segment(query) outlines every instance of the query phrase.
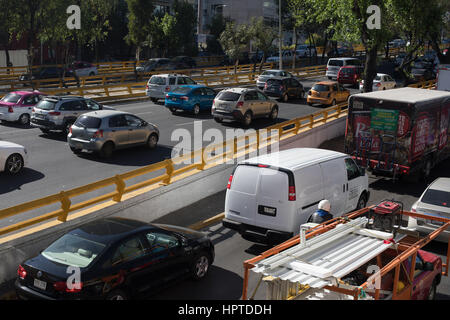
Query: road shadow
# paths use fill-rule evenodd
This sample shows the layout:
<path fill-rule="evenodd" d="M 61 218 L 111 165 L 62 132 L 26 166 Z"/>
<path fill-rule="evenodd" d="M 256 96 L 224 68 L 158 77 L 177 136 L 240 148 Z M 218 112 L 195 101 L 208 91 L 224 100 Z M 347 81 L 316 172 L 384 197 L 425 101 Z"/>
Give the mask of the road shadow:
<path fill-rule="evenodd" d="M 195 281 L 188 278 L 184 278 L 171 283 L 171 285 L 153 292 L 145 295 L 145 299 L 158 300 L 237 300 L 241 298 L 243 281 L 242 277 L 235 273 L 214 265 L 214 263 L 210 268 L 209 273 L 206 278 L 199 281 Z"/>
<path fill-rule="evenodd" d="M 171 158 L 172 152 L 172 147 L 164 145 L 159 144 L 156 148 L 151 150 L 144 146 L 141 146 L 118 150 L 114 151 L 111 157 L 107 159 L 102 158 L 98 155 L 94 153 L 83 152 L 77 155 L 79 157 L 91 161 L 99 162 L 107 164 L 119 165 L 124 166 L 144 166 L 152 164 L 166 160 Z"/>
<path fill-rule="evenodd" d="M 39 137 L 50 140 L 58 141 L 63 142 L 67 142 L 67 135 L 59 132 L 51 132 L 47 133 L 42 133 L 38 135 Z"/>
<path fill-rule="evenodd" d="M 1 120 L 0 121 L 0 125 L 4 126 L 5 127 L 19 129 L 32 129 L 34 128 L 29 125 L 23 125 L 17 122 L 8 122 Z"/>
<path fill-rule="evenodd" d="M 21 171 L 17 175 L 11 176 L 4 172 L 0 172 L 0 194 L 5 194 L 17 190 L 21 190 L 21 187 L 26 184 L 42 179 L 46 176 L 38 171 L 26 167 Z"/>
<path fill-rule="evenodd" d="M 252 255 L 257 256 L 268 250 L 272 248 L 274 246 L 268 245 L 255 243 L 245 250 L 245 252 Z"/>

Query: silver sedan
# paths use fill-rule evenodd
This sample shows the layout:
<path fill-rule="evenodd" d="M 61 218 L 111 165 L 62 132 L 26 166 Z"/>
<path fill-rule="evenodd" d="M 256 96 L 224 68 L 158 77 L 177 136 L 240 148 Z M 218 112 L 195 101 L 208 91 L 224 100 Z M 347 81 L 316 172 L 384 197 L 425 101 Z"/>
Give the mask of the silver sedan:
<path fill-rule="evenodd" d="M 102 110 L 87 113 L 79 117 L 71 127 L 67 139 L 71 150 L 76 154 L 85 150 L 97 153 L 102 157 L 106 158 L 110 157 L 115 150 L 141 145 L 146 145 L 151 149 L 155 148 L 159 139 L 159 131 L 157 127 L 130 113 L 120 111 L 106 110 Z"/>

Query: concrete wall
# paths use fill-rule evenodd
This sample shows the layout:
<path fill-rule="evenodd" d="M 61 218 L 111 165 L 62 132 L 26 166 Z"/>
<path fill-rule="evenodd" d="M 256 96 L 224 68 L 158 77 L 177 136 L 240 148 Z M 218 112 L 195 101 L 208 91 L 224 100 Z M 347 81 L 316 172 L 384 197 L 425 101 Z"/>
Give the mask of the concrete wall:
<path fill-rule="evenodd" d="M 27 66 L 28 64 L 27 54 L 27 50 L 10 50 L 9 52 L 11 63 L 15 66 Z M 0 51 L 0 67 L 6 67 L 6 55 L 4 50 Z"/>
<path fill-rule="evenodd" d="M 194 203 L 204 198 L 224 190 L 234 165 L 220 165 L 174 183 L 124 201 L 98 211 L 87 216 L 64 223 L 6 243 L 0 249 L 0 292 L 1 286 L 15 278 L 18 264 L 31 257 L 36 255 L 44 248 L 64 233 L 85 223 L 102 217 L 115 216 L 137 219 L 148 222 L 153 221 L 169 213 Z M 343 135 L 345 128 L 345 117 L 280 142 L 280 150 L 297 147 L 317 147 L 325 141 Z"/>

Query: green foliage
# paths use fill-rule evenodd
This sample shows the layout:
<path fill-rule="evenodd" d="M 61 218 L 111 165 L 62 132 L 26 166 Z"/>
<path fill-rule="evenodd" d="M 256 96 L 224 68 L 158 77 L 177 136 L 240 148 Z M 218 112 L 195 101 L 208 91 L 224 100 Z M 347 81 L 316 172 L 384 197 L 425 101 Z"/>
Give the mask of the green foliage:
<path fill-rule="evenodd" d="M 262 17 L 258 18 L 253 17 L 251 20 L 250 25 L 248 29 L 249 35 L 254 42 L 255 46 L 264 53 L 265 57 L 270 51 L 274 49 L 273 43 L 278 37 L 278 33 L 272 28 L 268 26 L 264 23 L 264 19 Z"/>
<path fill-rule="evenodd" d="M 227 22 L 225 29 L 220 35 L 219 40 L 226 54 L 233 60 L 237 62 L 241 54 L 247 47 L 252 36 L 250 31 L 250 27 L 243 24 L 236 27 L 234 22 Z"/>

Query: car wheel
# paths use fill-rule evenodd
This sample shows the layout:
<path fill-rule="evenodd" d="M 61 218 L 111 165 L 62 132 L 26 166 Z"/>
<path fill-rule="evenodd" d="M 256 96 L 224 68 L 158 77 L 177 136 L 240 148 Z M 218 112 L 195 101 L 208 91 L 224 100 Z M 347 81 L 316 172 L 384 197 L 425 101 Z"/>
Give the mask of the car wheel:
<path fill-rule="evenodd" d="M 366 207 L 367 201 L 365 193 L 363 193 L 360 197 L 358 201 L 357 206 L 355 210 L 359 210 Z"/>
<path fill-rule="evenodd" d="M 194 104 L 193 113 L 196 117 L 197 116 L 200 114 L 200 105 L 196 104 L 195 106 Z"/>
<path fill-rule="evenodd" d="M 11 175 L 14 175 L 18 173 L 22 170 L 24 165 L 24 161 L 21 155 L 16 153 L 9 156 L 6 161 L 5 166 L 5 172 L 6 172 Z"/>
<path fill-rule="evenodd" d="M 249 127 L 252 122 L 252 113 L 249 111 L 247 111 L 244 115 L 244 117 L 243 122 L 244 126 Z"/>
<path fill-rule="evenodd" d="M 224 122 L 223 121 L 223 119 L 221 118 L 214 117 L 215 122 L 220 123 Z"/>
<path fill-rule="evenodd" d="M 118 289 L 111 292 L 107 295 L 106 300 L 128 300 L 128 295 L 122 290 Z"/>
<path fill-rule="evenodd" d="M 170 107 L 169 109 L 173 115 L 174 114 L 176 113 L 176 109 L 172 107 Z"/>
<path fill-rule="evenodd" d="M 19 118 L 19 123 L 23 125 L 29 125 L 30 123 L 30 116 L 27 114 L 22 114 Z"/>
<path fill-rule="evenodd" d="M 278 115 L 278 107 L 274 106 L 272 109 L 270 114 L 269 115 L 270 120 L 275 121 L 277 119 Z"/>
<path fill-rule="evenodd" d="M 435 300 L 437 287 L 437 283 L 436 279 L 434 279 L 428 295 L 427 300 Z"/>
<path fill-rule="evenodd" d="M 100 156 L 103 158 L 109 158 L 111 157 L 114 150 L 114 144 L 111 142 L 106 142 L 103 146 L 100 152 Z"/>
<path fill-rule="evenodd" d="M 83 151 L 82 150 L 77 148 L 71 147 L 70 146 L 71 151 L 75 154 L 79 154 Z"/>
<path fill-rule="evenodd" d="M 150 100 L 154 103 L 155 103 L 159 100 L 156 98 L 150 98 Z"/>
<path fill-rule="evenodd" d="M 147 145 L 149 149 L 152 149 L 156 148 L 158 141 L 158 137 L 154 132 L 153 135 L 152 133 L 148 139 L 147 144 Z"/>
<path fill-rule="evenodd" d="M 193 264 L 191 268 L 192 276 L 194 280 L 200 280 L 204 278 L 205 278 L 208 273 L 210 264 L 210 259 L 209 255 L 205 253 L 200 253 L 194 260 Z"/>

